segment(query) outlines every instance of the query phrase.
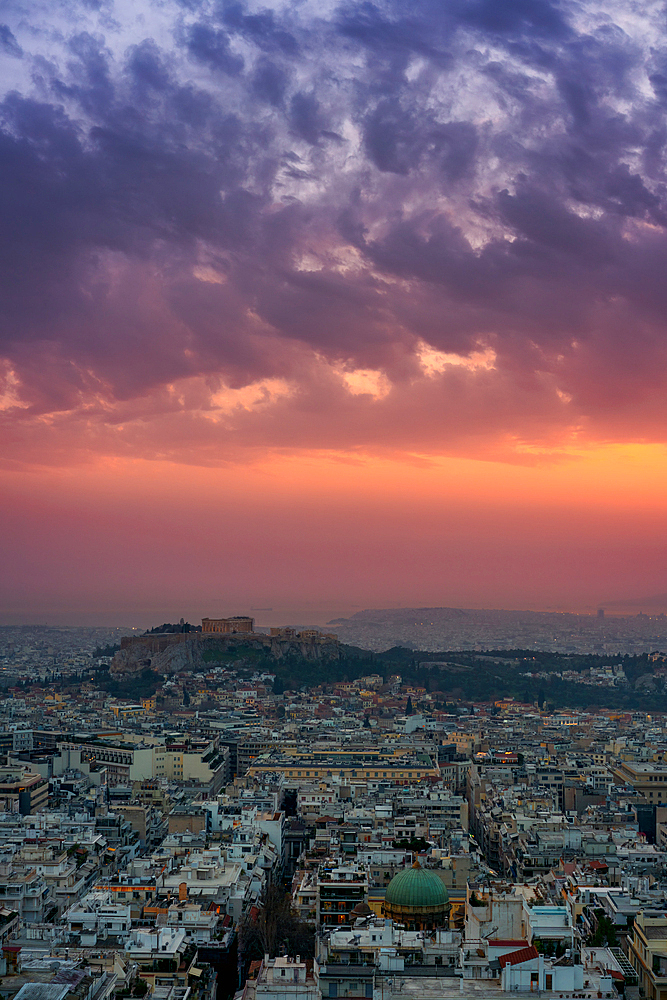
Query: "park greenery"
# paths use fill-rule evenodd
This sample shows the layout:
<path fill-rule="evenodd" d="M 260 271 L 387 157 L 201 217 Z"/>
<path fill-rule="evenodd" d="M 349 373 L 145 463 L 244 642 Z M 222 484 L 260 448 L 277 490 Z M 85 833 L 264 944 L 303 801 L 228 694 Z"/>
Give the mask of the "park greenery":
<path fill-rule="evenodd" d="M 206 644 L 191 670 L 211 671 L 207 686 L 225 688 L 228 681 L 211 669 L 218 666 L 234 672 L 242 681 L 258 673 L 271 674 L 273 695 L 290 697 L 321 685 L 334 686 L 372 675 L 379 679 L 380 688 L 386 695 L 399 681 L 412 687 L 406 708 L 407 714 L 430 708 L 456 712 L 472 704 L 511 699 L 549 711 L 568 708 L 589 710 L 646 711 L 667 712 L 667 672 L 661 660 L 654 661 L 647 653 L 640 655 L 562 653 L 521 649 L 495 649 L 482 652 L 466 650 L 422 651 L 400 646 L 378 653 L 343 644 L 318 646 L 317 656 L 306 656 L 295 646 L 277 652 L 267 645 L 242 641 L 234 643 Z M 2 688 L 16 690 L 36 685 L 66 689 L 94 678 L 95 685 L 112 696 L 135 701 L 158 692 L 166 676 L 146 662 L 135 672 L 125 674 L 111 673 L 108 663 L 99 663 L 92 656 L 91 666 L 66 676 L 55 670 L 37 682 L 29 677 L 7 677 Z M 605 667 L 617 668 L 613 685 L 596 683 L 589 673 Z M 184 688 L 178 699 L 186 708 L 191 698 Z M 115 647 L 96 650 L 94 655 L 115 653 Z M 425 701 L 419 689 L 429 696 Z"/>
<path fill-rule="evenodd" d="M 113 675 L 107 672 L 100 672 L 97 677 L 96 683 L 102 689 L 112 696 L 119 698 L 128 698 L 135 701 L 152 696 L 162 684 L 163 680 L 162 676 L 148 666 L 139 672 L 127 675 Z"/>
<path fill-rule="evenodd" d="M 397 647 L 376 654 L 353 647 L 341 645 L 339 657 L 314 661 L 293 653 L 276 659 L 267 649 L 247 646 L 232 650 L 208 650 L 203 654 L 206 663 L 217 663 L 250 675 L 253 671 L 264 670 L 275 675 L 274 693 L 303 690 L 317 685 L 351 681 L 370 674 L 381 675 L 384 685 L 396 674 L 406 683 L 422 688 L 430 695 L 429 704 L 444 709 L 467 703 L 487 702 L 510 698 L 548 710 L 567 708 L 660 711 L 667 711 L 667 689 L 663 686 L 662 663 L 652 663 L 647 653 L 636 656 L 617 654 L 575 654 L 516 649 L 480 652 L 466 651 L 429 652 Z M 580 682 L 591 669 L 597 670 L 609 666 L 622 668 L 624 679 L 613 687 Z M 410 709 L 419 709 L 419 697 L 410 697 Z M 580 677 L 562 677 L 563 673 Z"/>

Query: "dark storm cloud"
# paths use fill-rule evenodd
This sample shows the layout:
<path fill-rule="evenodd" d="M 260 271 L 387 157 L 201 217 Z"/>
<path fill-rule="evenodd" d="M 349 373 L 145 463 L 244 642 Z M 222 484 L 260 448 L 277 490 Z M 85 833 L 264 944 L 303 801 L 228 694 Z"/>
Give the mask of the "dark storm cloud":
<path fill-rule="evenodd" d="M 243 59 L 231 52 L 229 37 L 225 31 L 213 28 L 204 24 L 194 24 L 189 31 L 187 41 L 188 52 L 195 59 L 209 66 L 213 69 L 232 75 L 239 73 L 243 68 Z"/>
<path fill-rule="evenodd" d="M 477 142 L 477 131 L 474 125 L 468 122 L 450 122 L 441 124 L 426 114 L 417 118 L 410 107 L 405 108 L 396 100 L 389 99 L 380 102 L 366 118 L 364 124 L 364 138 L 369 157 L 379 170 L 401 174 L 407 174 L 411 168 L 418 166 L 424 157 L 429 157 L 448 180 L 453 181 L 471 173 Z"/>
<path fill-rule="evenodd" d="M 251 81 L 252 91 L 255 97 L 276 107 L 281 107 L 284 103 L 285 96 L 289 82 L 289 75 L 287 71 L 266 57 L 261 57 L 257 62 Z"/>
<path fill-rule="evenodd" d="M 311 144 L 316 144 L 324 125 L 324 121 L 319 104 L 314 94 L 309 94 L 298 92 L 292 98 L 290 104 L 289 123 L 296 135 Z"/>
<path fill-rule="evenodd" d="M 366 2 L 360 4 L 343 5 L 336 25 L 342 35 L 404 68 L 410 54 L 417 54 L 431 59 L 440 66 L 452 66 L 452 56 L 446 48 L 439 48 L 436 42 L 451 25 L 450 17 L 444 13 L 445 8 L 436 13 L 436 23 L 431 22 L 428 17 L 418 18 L 407 6 L 402 10 L 399 6 L 392 18 L 374 4 Z"/>
<path fill-rule="evenodd" d="M 566 39 L 571 33 L 569 24 L 561 9 L 563 5 L 542 0 L 509 0 L 505 3 L 499 5 L 492 0 L 455 0 L 452 9 L 453 15 L 462 23 L 496 36 L 512 37 L 526 35 L 551 39 Z"/>
<path fill-rule="evenodd" d="M 68 85 L 60 80 L 54 81 L 54 90 L 62 96 L 75 98 L 83 109 L 97 117 L 112 106 L 116 94 L 110 71 L 110 53 L 106 49 L 102 39 L 84 32 L 73 36 L 69 41 L 69 49 L 75 62 L 71 63 L 74 82 Z"/>
<path fill-rule="evenodd" d="M 573 33 L 559 5 L 542 0 L 513 0 L 500 4 L 490 0 L 455 0 L 444 5 L 436 0 L 427 0 L 417 8 L 404 0 L 390 0 L 382 5 L 366 1 L 342 5 L 336 26 L 343 36 L 385 57 L 400 54 L 404 60 L 410 55 L 418 55 L 429 59 L 441 68 L 450 68 L 454 63 L 453 49 L 458 46 L 462 32 L 474 32 L 477 40 L 484 45 L 492 42 L 526 53 L 534 46 L 534 54 L 541 58 L 543 43 L 561 43 L 572 37 Z"/>
<path fill-rule="evenodd" d="M 146 6 L 142 36 L 123 36 L 110 4 L 98 16 L 90 5 L 63 7 L 48 59 L 14 23 L 0 27 L 0 46 L 31 65 L 33 83 L 9 88 L 0 106 L 0 351 L 26 405 L 10 417 L 29 421 L 36 412 L 90 412 L 91 399 L 104 399 L 103 414 L 123 402 L 153 399 L 152 420 L 168 387 L 188 378 L 239 387 L 264 379 L 283 378 L 297 388 L 275 411 L 298 444 L 299 407 L 346 410 L 345 433 L 377 440 L 383 426 L 423 436 L 426 413 L 408 400 L 456 393 L 477 427 L 503 413 L 502 433 L 529 435 L 531 406 L 538 426 L 611 423 L 622 377 L 659 396 L 666 330 L 665 182 L 667 65 L 664 41 L 616 24 L 614 11 L 538 0 L 456 0 L 452 3 L 388 1 L 340 5 L 324 19 L 316 8 L 255 9 L 239 3 Z M 494 352 L 495 367 L 427 377 L 418 358 L 424 342 L 445 353 Z M 384 372 L 390 390 L 383 401 L 360 394 L 349 411 L 341 405 L 341 373 L 356 367 Z M 465 411 L 455 418 L 444 397 L 438 440 L 460 433 Z M 656 405 L 643 406 L 646 436 L 665 434 Z M 591 374 L 608 341 L 603 385 Z"/>
<path fill-rule="evenodd" d="M 292 58 L 299 53 L 299 44 L 293 33 L 281 25 L 273 11 L 265 10 L 260 13 L 248 14 L 241 3 L 220 3 L 219 10 L 219 15 L 222 21 L 230 30 L 235 32 L 254 44 L 261 50 L 267 52 L 280 52 Z"/>
<path fill-rule="evenodd" d="M 23 54 L 21 48 L 18 44 L 14 35 L 6 24 L 0 24 L 0 49 L 9 55 L 19 57 Z"/>

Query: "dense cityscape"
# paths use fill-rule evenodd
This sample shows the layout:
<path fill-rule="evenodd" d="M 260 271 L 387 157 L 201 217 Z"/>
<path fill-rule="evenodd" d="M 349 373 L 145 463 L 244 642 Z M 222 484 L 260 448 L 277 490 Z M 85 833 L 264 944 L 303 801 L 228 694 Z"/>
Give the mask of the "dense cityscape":
<path fill-rule="evenodd" d="M 516 994 L 558 1000 L 667 1000 L 667 0 L 2 0 L 0 37 L 0 1000 L 504 1000 Z"/>
<path fill-rule="evenodd" d="M 484 650 L 494 648 L 511 649 L 515 648 L 585 653 L 597 651 L 632 654 L 663 646 L 667 643 L 667 615 L 639 613 L 632 615 L 609 615 L 602 609 L 591 615 L 566 612 L 549 612 L 463 609 L 457 608 L 402 608 L 396 609 L 361 611 L 348 618 L 335 619 L 330 623 L 343 641 L 374 650 L 381 650 L 393 645 L 401 645 L 424 650 L 459 649 Z"/>
<path fill-rule="evenodd" d="M 4 690 L 0 705 L 0 876 L 2 959 L 0 990 L 6 1000 L 27 1000 L 46 985 L 56 1000 L 151 996 L 161 1000 L 318 1000 L 324 998 L 493 997 L 518 990 L 568 997 L 660 996 L 667 983 L 667 746 L 666 653 L 655 647 L 662 619 L 639 623 L 631 653 L 600 654 L 595 631 L 606 626 L 597 615 L 589 624 L 590 648 L 584 656 L 586 624 L 578 618 L 577 654 L 488 649 L 477 656 L 471 630 L 463 648 L 422 656 L 400 644 L 378 653 L 341 643 L 341 635 L 313 628 L 257 628 L 252 617 L 234 617 L 162 624 L 149 630 L 6 627 L 0 630 Z M 649 697 L 645 708 L 563 707 L 551 702 L 553 678 L 587 692 L 585 700 Z M 533 700 L 501 693 L 504 672 L 544 691 Z M 456 686 L 465 672 L 484 675 L 485 694 L 471 699 Z M 369 636 L 374 614 L 380 624 L 371 647 L 381 645 L 387 613 L 359 615 Z M 527 621 L 527 615 L 495 613 L 495 621 Z M 447 609 L 431 609 L 430 622 L 453 617 Z M 640 651 L 640 628 L 651 642 Z"/>

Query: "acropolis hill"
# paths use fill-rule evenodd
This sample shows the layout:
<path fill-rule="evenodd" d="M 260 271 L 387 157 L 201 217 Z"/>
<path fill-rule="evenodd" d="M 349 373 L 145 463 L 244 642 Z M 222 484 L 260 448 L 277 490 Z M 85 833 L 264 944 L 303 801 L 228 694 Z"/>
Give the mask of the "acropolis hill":
<path fill-rule="evenodd" d="M 308 660 L 337 660 L 354 653 L 349 647 L 342 645 L 334 633 L 324 633 L 314 629 L 297 630 L 290 627 L 271 628 L 269 633 L 255 632 L 253 618 L 236 617 L 224 619 L 202 619 L 202 632 L 161 632 L 121 638 L 121 650 L 115 655 L 110 668 L 112 674 L 126 674 L 140 671 L 148 667 L 160 673 L 171 673 L 202 667 L 209 663 L 255 662 L 259 654 L 279 661 L 289 657 L 298 657 Z"/>

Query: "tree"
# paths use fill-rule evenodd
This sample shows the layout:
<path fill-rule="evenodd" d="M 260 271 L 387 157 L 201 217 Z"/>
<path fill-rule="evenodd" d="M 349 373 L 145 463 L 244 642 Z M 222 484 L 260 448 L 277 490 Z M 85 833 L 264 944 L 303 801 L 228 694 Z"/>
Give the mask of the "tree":
<path fill-rule="evenodd" d="M 184 707 L 188 707 L 190 705 L 191 701 L 190 697 L 184 685 L 183 688 L 183 703 Z"/>
<path fill-rule="evenodd" d="M 283 801 L 283 808 L 286 816 L 296 816 L 297 812 L 297 789 L 288 789 L 285 793 Z"/>
<path fill-rule="evenodd" d="M 613 921 L 604 912 L 603 908 L 595 908 L 594 914 L 597 921 L 597 925 L 593 934 L 589 936 L 589 944 L 595 947 L 616 947 L 618 944 L 618 938 L 616 928 Z"/>
<path fill-rule="evenodd" d="M 260 958 L 267 954 L 273 958 L 277 953 L 282 929 L 289 917 L 290 901 L 286 893 L 273 884 L 266 889 L 258 914 L 253 917 L 252 910 L 247 911 L 240 923 L 240 941 L 242 956 L 247 959 Z"/>
<path fill-rule="evenodd" d="M 410 716 L 413 712 L 413 708 L 411 696 L 408 696 L 408 698 L 406 708 L 406 714 Z"/>
<path fill-rule="evenodd" d="M 291 895 L 278 885 L 270 885 L 265 889 L 258 913 L 252 909 L 246 912 L 240 921 L 239 930 L 239 943 L 243 962 L 264 958 L 265 953 L 274 958 L 278 953 L 279 949 L 284 946 L 291 955 L 299 954 L 303 957 L 313 957 L 315 944 L 314 929 L 299 917 L 292 908 Z"/>
<path fill-rule="evenodd" d="M 277 674 L 274 679 L 273 686 L 273 695 L 280 695 L 284 694 L 285 689 L 283 680 Z"/>
<path fill-rule="evenodd" d="M 370 720 L 368 715 L 365 715 L 364 720 L 364 728 L 370 729 L 371 728 L 370 724 Z"/>
<path fill-rule="evenodd" d="M 430 842 L 422 837 L 414 837 L 410 839 L 403 838 L 403 839 L 393 841 L 393 847 L 399 849 L 408 850 L 414 853 L 422 853 L 428 850 L 431 846 Z"/>

